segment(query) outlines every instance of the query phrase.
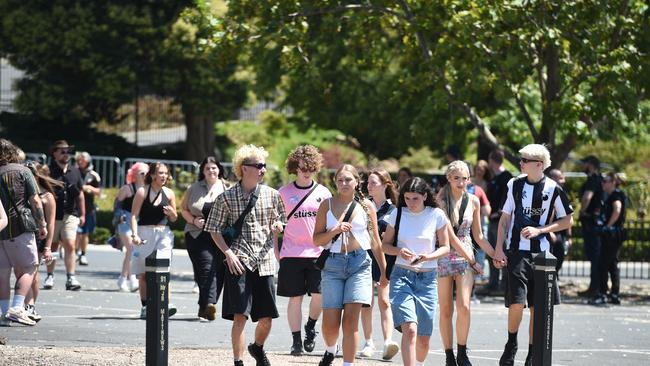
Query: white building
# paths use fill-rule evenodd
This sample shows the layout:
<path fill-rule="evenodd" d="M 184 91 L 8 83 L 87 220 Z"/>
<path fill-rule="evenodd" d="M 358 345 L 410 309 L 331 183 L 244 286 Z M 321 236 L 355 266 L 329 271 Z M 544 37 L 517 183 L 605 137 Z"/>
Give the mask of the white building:
<path fill-rule="evenodd" d="M 13 101 L 15 100 L 17 93 L 13 87 L 15 82 L 23 76 L 22 72 L 12 67 L 6 59 L 0 59 L 0 112 L 5 111 L 13 112 L 14 110 Z"/>

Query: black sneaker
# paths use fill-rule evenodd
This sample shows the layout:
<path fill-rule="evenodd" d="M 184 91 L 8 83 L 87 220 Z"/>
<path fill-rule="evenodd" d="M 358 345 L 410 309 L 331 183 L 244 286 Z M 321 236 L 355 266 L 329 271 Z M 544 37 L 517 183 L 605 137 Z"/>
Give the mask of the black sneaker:
<path fill-rule="evenodd" d="M 249 353 L 256 361 L 256 365 L 259 366 L 271 366 L 271 364 L 266 355 L 265 351 L 263 350 L 263 346 L 260 346 L 254 343 L 252 343 L 248 345 L 248 349 Z"/>
<path fill-rule="evenodd" d="M 335 357 L 335 355 L 334 354 L 327 351 L 325 351 L 325 352 L 320 362 L 319 361 L 319 366 L 331 366 Z"/>
<path fill-rule="evenodd" d="M 298 341 L 294 341 L 293 346 L 292 344 L 290 354 L 294 356 L 301 356 L 303 353 L 303 346 L 299 339 Z"/>
<path fill-rule="evenodd" d="M 244 364 L 243 360 L 236 360 L 238 361 L 234 361 L 234 366 L 244 366 Z"/>
<path fill-rule="evenodd" d="M 458 366 L 472 366 L 471 362 L 470 361 L 466 352 L 461 352 L 459 351 L 456 357 L 456 362 Z"/>
<path fill-rule="evenodd" d="M 304 345 L 304 350 L 307 352 L 311 352 L 314 350 L 315 346 L 315 338 L 317 334 L 317 333 L 314 328 L 310 328 L 305 325 L 304 329 L 305 331 L 305 337 L 303 345 Z"/>
<path fill-rule="evenodd" d="M 507 342 L 505 346 L 504 351 L 499 361 L 499 365 L 502 366 L 513 366 L 518 347 L 517 344 L 512 344 L 514 343 Z"/>
<path fill-rule="evenodd" d="M 618 295 L 610 295 L 609 298 L 609 302 L 614 305 L 620 305 L 621 303 L 620 299 Z"/>
<path fill-rule="evenodd" d="M 602 306 L 600 305 L 605 305 L 607 304 L 607 300 L 605 296 L 603 295 L 596 295 L 598 296 L 594 297 L 588 301 L 588 304 L 593 305 Z"/>

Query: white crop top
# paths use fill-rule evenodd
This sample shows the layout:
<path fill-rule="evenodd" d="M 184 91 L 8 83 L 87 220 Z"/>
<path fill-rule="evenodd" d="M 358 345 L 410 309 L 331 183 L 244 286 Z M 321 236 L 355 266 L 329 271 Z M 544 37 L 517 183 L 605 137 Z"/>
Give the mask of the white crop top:
<path fill-rule="evenodd" d="M 358 204 L 359 208 L 355 208 L 355 211 L 360 210 L 362 211 L 359 213 L 353 213 L 351 222 L 352 226 L 351 232 L 347 233 L 345 232 L 340 235 L 336 241 L 325 246 L 326 249 L 330 249 L 331 253 L 341 253 L 343 245 L 347 243 L 348 235 L 352 235 L 360 245 L 362 249 L 367 250 L 371 249 L 371 241 L 367 225 L 367 215 L 361 204 Z M 327 212 L 327 216 L 326 229 L 329 230 L 337 225 L 339 221 L 334 215 L 331 210 L 331 200 L 328 200 L 329 208 Z"/>

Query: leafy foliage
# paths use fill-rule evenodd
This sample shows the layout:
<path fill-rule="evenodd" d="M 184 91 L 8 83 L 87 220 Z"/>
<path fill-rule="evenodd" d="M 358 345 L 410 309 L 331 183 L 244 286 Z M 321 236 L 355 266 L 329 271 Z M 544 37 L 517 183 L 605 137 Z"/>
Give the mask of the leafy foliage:
<path fill-rule="evenodd" d="M 438 152 L 451 143 L 466 145 L 465 134 L 476 127 L 483 143 L 493 146 L 502 144 L 513 150 L 522 144 L 532 142 L 547 143 L 558 167 L 578 144 L 635 132 L 648 133 L 639 104 L 646 99 L 650 61 L 648 54 L 648 5 L 643 1 L 584 2 L 580 1 L 468 1 L 425 2 L 405 0 L 352 3 L 345 1 L 302 1 L 274 0 L 261 7 L 256 1 L 239 0 L 228 3 L 233 32 L 248 48 L 248 62 L 256 72 L 257 93 L 271 95 L 280 87 L 284 102 L 304 114 L 308 123 L 337 128 L 358 138 L 365 151 L 383 157 L 401 155 L 410 146 L 426 144 Z"/>

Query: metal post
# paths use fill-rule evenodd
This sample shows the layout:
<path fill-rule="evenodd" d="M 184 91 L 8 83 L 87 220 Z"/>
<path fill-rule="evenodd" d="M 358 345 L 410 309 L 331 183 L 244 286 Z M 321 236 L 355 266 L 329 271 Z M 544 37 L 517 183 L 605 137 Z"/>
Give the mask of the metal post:
<path fill-rule="evenodd" d="M 170 266 L 170 258 L 156 258 L 157 251 L 154 251 L 151 255 L 146 258 L 145 263 L 147 290 L 146 340 L 146 366 L 166 366 L 168 363 L 168 305 Z"/>
<path fill-rule="evenodd" d="M 533 366 L 551 366 L 552 352 L 552 346 L 554 297 L 556 282 L 556 266 L 557 258 L 547 251 L 533 255 L 533 259 L 535 271 L 534 276 L 535 289 L 534 298 L 533 350 Z"/>

